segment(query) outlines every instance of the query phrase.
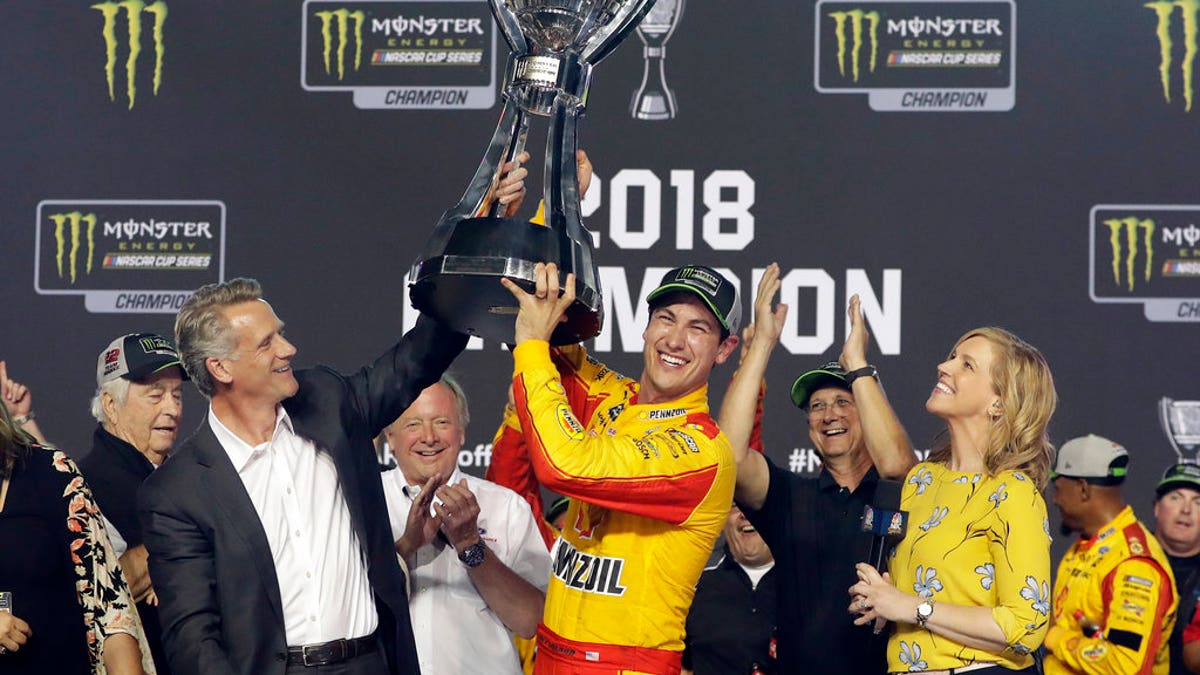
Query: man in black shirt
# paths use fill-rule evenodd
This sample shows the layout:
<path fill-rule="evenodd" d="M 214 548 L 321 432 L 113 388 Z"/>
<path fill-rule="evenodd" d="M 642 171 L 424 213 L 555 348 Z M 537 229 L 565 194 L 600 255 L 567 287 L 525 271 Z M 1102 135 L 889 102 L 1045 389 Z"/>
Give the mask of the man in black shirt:
<path fill-rule="evenodd" d="M 778 672 L 815 674 L 876 673 L 885 671 L 886 636 L 852 624 L 847 589 L 857 581 L 854 565 L 869 558 L 871 538 L 860 531 L 863 507 L 872 502 L 879 477 L 901 479 L 916 462 L 908 436 L 888 405 L 874 369 L 866 363 L 867 334 L 857 295 L 850 299 L 851 328 L 839 360 L 803 374 L 792 384 L 792 401 L 807 414 L 808 434 L 824 463 L 817 478 L 802 478 L 774 465 L 760 452 L 749 452 L 753 428 L 759 424 L 759 392 L 769 355 L 780 337 L 787 306 L 770 307 L 780 283 L 778 266 L 773 264 L 764 271 L 755 305 L 755 324 L 746 336 L 742 363 L 723 401 L 719 423 L 732 445 L 739 464 L 735 499 L 774 552 L 779 579 L 778 630 Z M 860 419 L 858 409 L 884 412 Z M 873 466 L 871 456 L 882 463 Z"/>
<path fill-rule="evenodd" d="M 1155 535 L 1168 557 L 1175 578 L 1178 603 L 1175 625 L 1169 639 L 1171 675 L 1191 672 L 1184 665 L 1182 653 L 1183 632 L 1192 619 L 1200 592 L 1200 466 L 1189 463 L 1179 463 L 1167 469 L 1156 489 L 1154 512 L 1156 522 Z"/>
<path fill-rule="evenodd" d="M 724 531 L 724 555 L 716 565 L 705 569 L 700 578 L 687 620 L 683 666 L 685 674 L 704 675 L 765 675 L 778 672 L 774 667 L 774 636 L 777 596 L 774 562 L 770 549 L 737 506 L 733 504 Z"/>

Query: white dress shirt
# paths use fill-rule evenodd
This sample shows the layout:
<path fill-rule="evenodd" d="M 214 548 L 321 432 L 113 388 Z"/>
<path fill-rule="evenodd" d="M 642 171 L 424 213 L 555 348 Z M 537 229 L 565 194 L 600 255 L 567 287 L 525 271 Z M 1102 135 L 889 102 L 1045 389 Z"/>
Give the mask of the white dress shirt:
<path fill-rule="evenodd" d="M 367 575 L 364 550 L 357 538 L 332 455 L 317 448 L 313 442 L 297 435 L 285 410 L 279 405 L 272 439 L 253 448 L 222 424 L 210 407 L 208 421 L 216 437 L 229 456 L 246 489 L 262 523 L 274 561 L 282 603 L 287 645 L 298 646 L 369 635 L 377 627 L 378 617 Z"/>
<path fill-rule="evenodd" d="M 410 616 L 422 672 L 434 674 L 482 672 L 519 675 L 522 671 L 512 635 L 493 611 L 489 609 L 469 578 L 466 566 L 458 558 L 455 549 L 440 538 L 416 551 L 411 574 Z M 496 557 L 518 575 L 545 592 L 549 582 L 551 557 L 540 535 L 529 504 L 512 490 L 455 470 L 448 482 L 453 485 L 465 478 L 480 507 L 477 523 L 482 540 Z M 406 488 L 406 481 L 400 469 L 392 469 L 381 474 L 394 540 L 403 536 L 409 511 L 420 486 Z"/>

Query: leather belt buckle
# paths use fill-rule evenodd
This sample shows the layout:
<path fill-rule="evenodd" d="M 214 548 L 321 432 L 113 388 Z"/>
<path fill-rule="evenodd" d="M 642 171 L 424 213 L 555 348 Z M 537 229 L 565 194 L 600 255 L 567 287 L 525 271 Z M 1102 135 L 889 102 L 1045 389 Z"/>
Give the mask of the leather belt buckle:
<path fill-rule="evenodd" d="M 345 640 L 338 640 L 322 644 L 303 647 L 301 651 L 302 663 L 306 667 L 330 665 L 346 660 Z"/>

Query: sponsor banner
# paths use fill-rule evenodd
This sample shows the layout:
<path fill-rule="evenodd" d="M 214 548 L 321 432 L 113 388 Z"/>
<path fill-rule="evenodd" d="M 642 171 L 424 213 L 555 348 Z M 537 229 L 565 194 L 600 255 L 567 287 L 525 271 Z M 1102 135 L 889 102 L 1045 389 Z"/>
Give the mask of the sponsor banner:
<path fill-rule="evenodd" d="M 823 94 L 866 93 L 871 109 L 878 111 L 935 112 L 979 112 L 1011 110 L 1015 103 L 1016 4 L 1011 0 L 960 0 L 954 1 L 888 0 L 872 2 L 821 0 L 816 4 L 814 80 L 816 89 Z"/>
<path fill-rule="evenodd" d="M 34 285 L 40 295 L 84 295 L 87 310 L 94 313 L 175 313 L 196 287 L 224 279 L 225 204 L 216 200 L 44 200 L 37 206 Z"/>
<path fill-rule="evenodd" d="M 1200 205 L 1143 205 L 1096 205 L 1091 210 L 1089 227 L 1090 247 L 1089 294 L 1096 303 L 1143 303 L 1146 318 L 1152 321 L 1200 321 L 1200 225 Z"/>
<path fill-rule="evenodd" d="M 125 99 L 130 110 L 134 107 L 138 93 L 138 79 L 151 86 L 151 92 L 157 96 L 163 77 L 165 42 L 165 26 L 168 15 L 168 4 L 162 0 L 150 3 L 140 0 L 103 1 L 89 6 L 99 12 L 102 20 L 99 32 L 103 40 L 105 58 L 104 71 L 109 99 L 114 102 Z"/>
<path fill-rule="evenodd" d="M 366 109 L 486 109 L 495 105 L 497 29 L 488 2 L 481 0 L 348 0 L 344 1 L 308 0 L 303 4 L 302 87 L 309 91 L 352 91 L 356 107 Z"/>
<path fill-rule="evenodd" d="M 1198 48 L 1198 23 L 1200 19 L 1200 3 L 1193 0 L 1162 0 L 1147 2 L 1141 5 L 1156 16 L 1153 29 L 1157 41 L 1159 58 L 1158 72 L 1164 99 L 1168 104 L 1176 103 L 1181 95 L 1184 110 L 1191 112 L 1194 95 L 1193 83 L 1195 58 Z M 1145 22 L 1148 28 L 1151 22 Z"/>

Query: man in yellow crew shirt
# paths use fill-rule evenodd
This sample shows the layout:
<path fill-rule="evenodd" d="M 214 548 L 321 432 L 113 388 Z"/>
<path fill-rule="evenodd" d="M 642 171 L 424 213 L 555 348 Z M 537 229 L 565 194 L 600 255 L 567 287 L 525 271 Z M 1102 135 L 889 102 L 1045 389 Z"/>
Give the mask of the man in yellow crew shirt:
<path fill-rule="evenodd" d="M 1079 532 L 1080 537 L 1066 553 L 1057 571 L 1053 603 L 1053 623 L 1046 637 L 1046 675 L 1062 673 L 1131 673 L 1165 675 L 1169 672 L 1168 641 L 1175 619 L 1177 600 L 1169 561 L 1153 534 L 1140 523 L 1119 492 L 1130 460 L 1125 448 L 1102 437 L 1091 435 L 1070 440 L 1059 449 L 1052 479 L 1064 530 Z"/>
<path fill-rule="evenodd" d="M 559 272 L 554 264 L 537 264 L 535 293 L 528 293 L 506 279 L 502 281 L 520 302 L 515 331 L 513 394 L 516 413 L 537 479 L 547 488 L 571 498 L 565 526 L 552 551 L 552 571 L 543 623 L 539 628 L 535 673 L 586 675 L 646 673 L 671 674 L 680 672 L 685 622 L 695 586 L 730 510 L 736 469 L 731 447 L 708 412 L 707 383 L 713 367 L 728 360 L 736 348 L 741 305 L 735 285 L 713 269 L 694 264 L 669 271 L 648 298 L 649 320 L 643 335 L 644 368 L 639 382 L 619 375 L 587 356 L 581 345 L 552 349 L 548 339 L 574 299 L 574 275 L 567 274 L 560 296 Z"/>

